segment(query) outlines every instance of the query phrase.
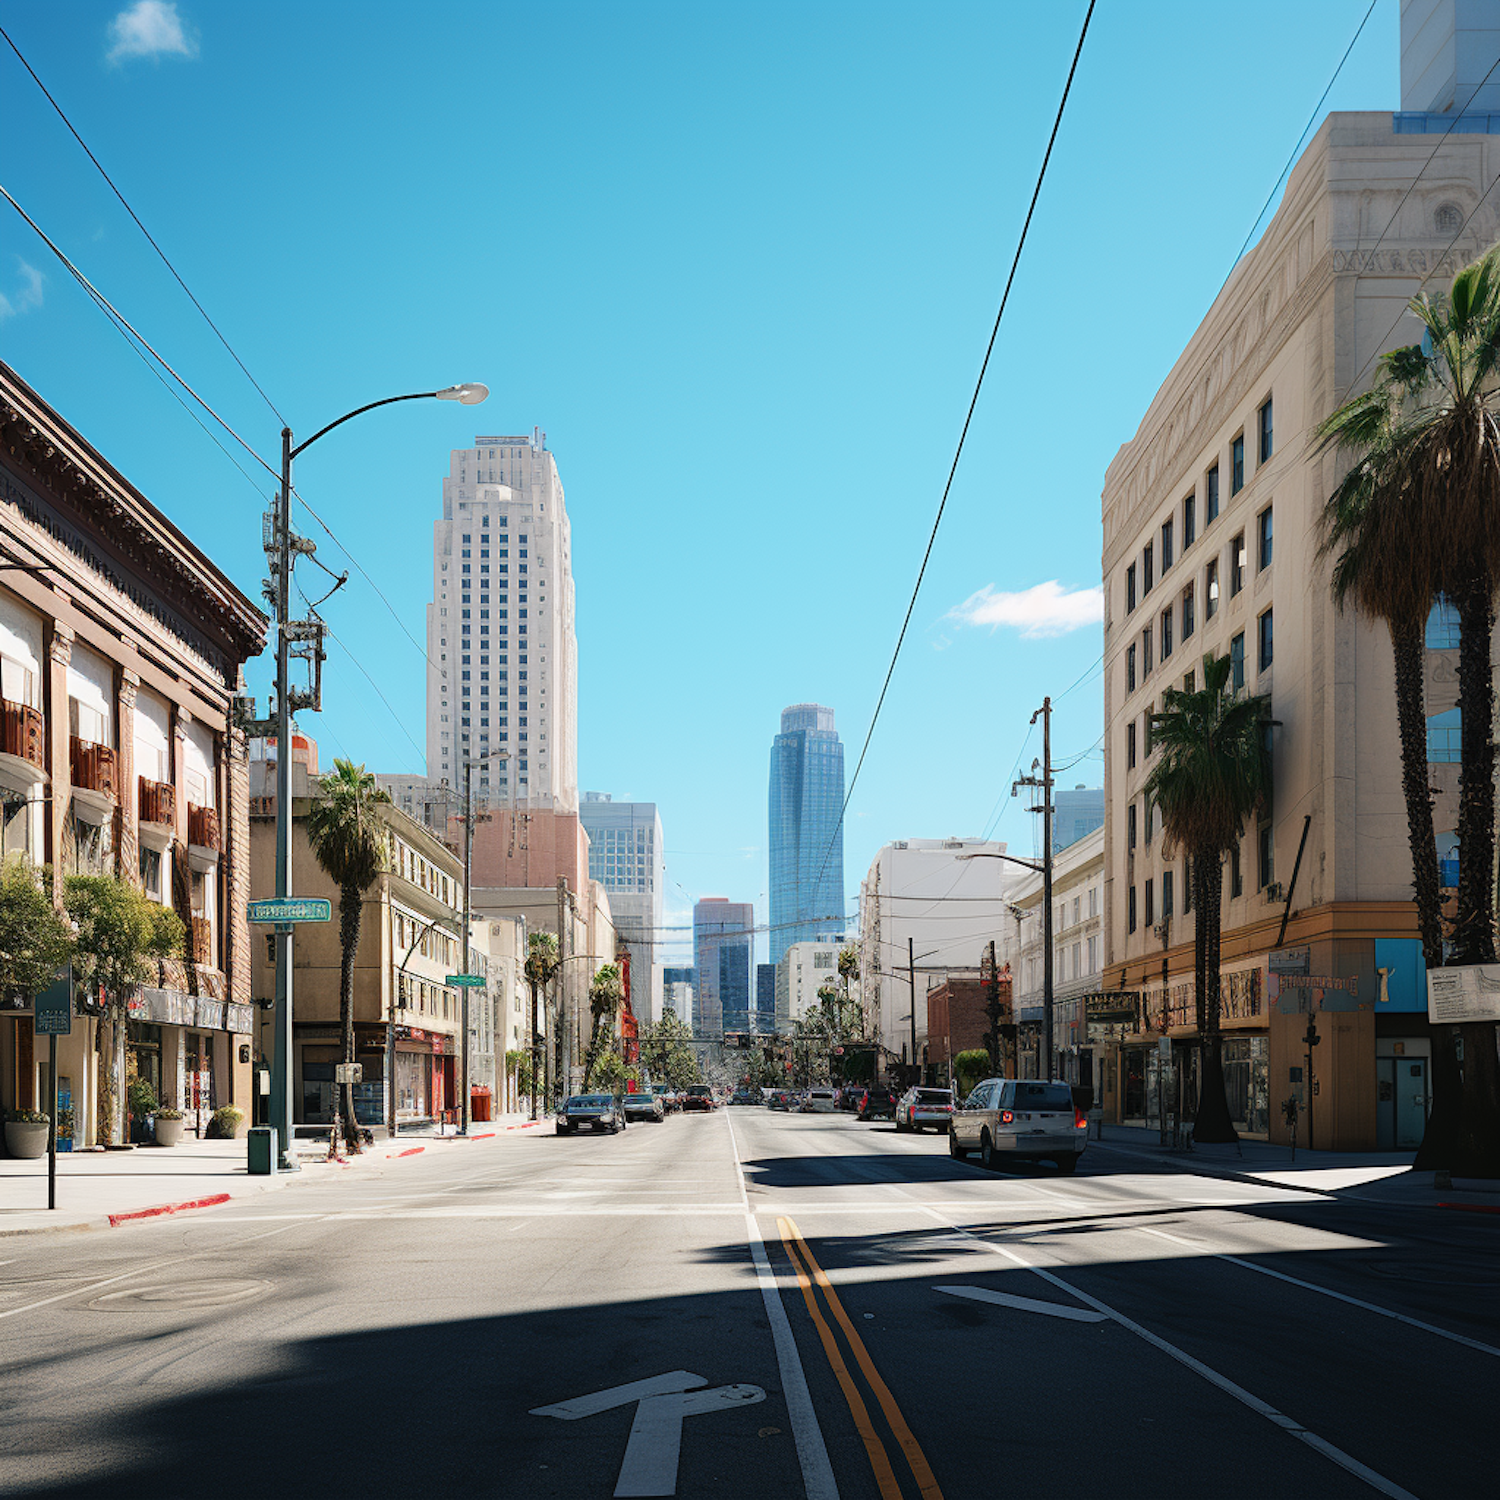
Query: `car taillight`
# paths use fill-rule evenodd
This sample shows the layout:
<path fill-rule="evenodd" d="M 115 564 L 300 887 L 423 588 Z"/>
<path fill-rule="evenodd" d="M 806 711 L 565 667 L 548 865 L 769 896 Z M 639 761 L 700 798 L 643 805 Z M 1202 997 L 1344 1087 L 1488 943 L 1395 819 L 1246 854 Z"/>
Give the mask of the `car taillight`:
<path fill-rule="evenodd" d="M 1014 1113 L 1009 1110 L 1003 1110 L 1000 1114 L 1000 1123 L 1005 1124 L 1013 1123 L 1014 1119 Z"/>
<path fill-rule="evenodd" d="M 1085 1112 L 1079 1109 L 1075 1108 L 1075 1128 L 1087 1130 L 1087 1118 Z"/>

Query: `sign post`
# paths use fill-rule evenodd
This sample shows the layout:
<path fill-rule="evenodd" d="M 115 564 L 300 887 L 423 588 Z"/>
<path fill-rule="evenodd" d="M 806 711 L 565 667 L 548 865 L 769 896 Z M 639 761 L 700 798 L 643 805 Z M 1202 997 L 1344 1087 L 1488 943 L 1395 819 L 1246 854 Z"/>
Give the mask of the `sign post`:
<path fill-rule="evenodd" d="M 486 983 L 485 977 L 480 975 L 450 975 L 445 975 L 444 984 L 449 987 L 470 988 L 483 987 Z"/>
<path fill-rule="evenodd" d="M 72 1008 L 72 971 L 70 962 L 56 971 L 53 983 L 34 997 L 34 1034 L 47 1036 L 49 1041 L 48 1084 L 48 1207 L 49 1211 L 56 1208 L 57 1070 L 57 1036 L 71 1034 Z"/>
<path fill-rule="evenodd" d="M 275 897 L 247 902 L 247 920 L 253 924 L 273 924 L 307 922 L 329 922 L 332 914 L 331 900 L 326 898 Z"/>

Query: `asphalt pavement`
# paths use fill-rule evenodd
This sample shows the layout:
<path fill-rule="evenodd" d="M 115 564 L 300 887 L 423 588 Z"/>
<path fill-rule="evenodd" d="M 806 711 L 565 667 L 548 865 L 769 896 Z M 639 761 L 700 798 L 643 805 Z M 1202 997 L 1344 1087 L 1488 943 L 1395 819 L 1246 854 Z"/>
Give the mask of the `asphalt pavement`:
<path fill-rule="evenodd" d="M 1453 1496 L 1489 1493 L 1494 1481 L 1493 1396 L 1500 1373 L 1500 1217 L 1369 1201 L 1165 1168 L 1093 1141 L 1072 1178 L 1046 1165 L 999 1174 L 948 1157 L 945 1141 L 833 1115 L 789 1115 L 744 1108 L 633 1126 L 617 1137 L 516 1131 L 458 1149 L 391 1159 L 361 1173 L 106 1232 L 0 1239 L 0 1493 L 128 1499 L 195 1495 L 594 1497 L 648 1495 L 865 1500 L 1110 1497 Z"/>

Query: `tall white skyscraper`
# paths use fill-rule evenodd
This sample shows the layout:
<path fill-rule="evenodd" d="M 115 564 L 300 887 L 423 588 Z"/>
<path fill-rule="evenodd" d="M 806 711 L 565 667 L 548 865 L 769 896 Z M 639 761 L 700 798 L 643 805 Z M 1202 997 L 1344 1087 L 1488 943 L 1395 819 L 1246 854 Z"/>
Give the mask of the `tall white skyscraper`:
<path fill-rule="evenodd" d="M 577 812 L 577 651 L 569 521 L 556 465 L 539 428 L 527 436 L 476 436 L 474 447 L 453 450 L 442 490 L 442 517 L 434 525 L 433 602 L 428 606 L 427 777 L 434 784 L 445 781 L 461 795 L 465 757 L 489 757 L 473 767 L 475 805 L 498 804 Z"/>

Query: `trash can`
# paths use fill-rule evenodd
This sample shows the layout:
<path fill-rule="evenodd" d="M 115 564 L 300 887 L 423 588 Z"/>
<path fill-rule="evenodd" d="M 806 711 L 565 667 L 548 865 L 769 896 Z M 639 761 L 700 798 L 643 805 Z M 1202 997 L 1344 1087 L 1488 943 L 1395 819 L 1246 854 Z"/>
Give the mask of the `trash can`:
<path fill-rule="evenodd" d="M 255 1126 L 247 1132 L 247 1170 L 250 1175 L 274 1175 L 277 1169 L 278 1151 L 278 1141 L 276 1128 L 269 1126 Z"/>
<path fill-rule="evenodd" d="M 471 1119 L 475 1122 L 491 1122 L 491 1094 L 487 1086 L 477 1086 L 471 1090 Z"/>

